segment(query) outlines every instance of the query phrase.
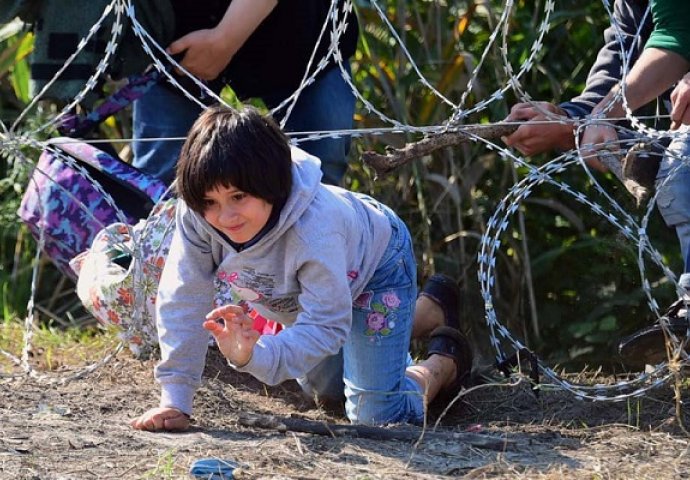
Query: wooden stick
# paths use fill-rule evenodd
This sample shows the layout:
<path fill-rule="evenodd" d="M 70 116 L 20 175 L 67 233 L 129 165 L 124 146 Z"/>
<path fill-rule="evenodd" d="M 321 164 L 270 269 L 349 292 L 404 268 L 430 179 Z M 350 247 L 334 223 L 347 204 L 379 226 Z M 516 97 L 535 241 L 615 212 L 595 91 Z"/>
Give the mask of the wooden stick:
<path fill-rule="evenodd" d="M 472 135 L 485 139 L 499 138 L 513 133 L 520 125 L 496 123 L 496 124 L 470 126 L 452 131 L 430 135 L 416 142 L 408 143 L 405 147 L 398 149 L 388 148 L 386 154 L 382 154 L 372 151 L 366 151 L 362 153 L 361 160 L 368 166 L 374 170 L 377 177 L 386 175 L 398 167 L 418 158 L 425 156 L 439 149 L 454 146 L 469 142 Z"/>
<path fill-rule="evenodd" d="M 658 170 L 659 162 L 649 157 L 649 152 L 644 144 L 637 144 L 630 148 L 625 156 L 620 155 L 607 150 L 602 150 L 598 152 L 598 157 L 601 162 L 607 169 L 613 173 L 635 199 L 638 207 L 642 206 L 652 194 L 655 188 L 654 181 Z"/>
<path fill-rule="evenodd" d="M 456 146 L 469 142 L 472 136 L 478 137 L 489 140 L 512 134 L 520 125 L 512 124 L 495 123 L 491 124 L 460 127 L 456 130 L 427 136 L 418 141 L 409 143 L 399 149 L 387 147 L 385 155 L 372 151 L 366 151 L 362 153 L 361 158 L 362 162 L 374 170 L 376 177 L 387 175 L 398 167 L 443 148 Z M 648 147 L 641 144 L 633 146 L 625 157 L 621 158 L 606 149 L 598 152 L 599 159 L 618 179 L 635 199 L 638 206 L 642 205 L 651 195 L 654 189 L 654 176 L 658 167 L 658 162 L 642 161 L 637 157 L 646 157 Z"/>
<path fill-rule="evenodd" d="M 345 425 L 321 422 L 298 418 L 280 417 L 268 415 L 240 414 L 238 421 L 241 426 L 275 430 L 281 432 L 289 431 L 307 433 L 335 437 L 345 437 L 364 438 L 378 440 L 395 440 L 413 443 L 419 440 L 421 436 L 430 441 L 448 441 L 464 443 L 479 448 L 502 451 L 509 449 L 514 446 L 514 442 L 505 438 L 466 432 L 453 432 L 453 433 L 425 431 L 417 427 L 375 427 L 363 425 Z"/>

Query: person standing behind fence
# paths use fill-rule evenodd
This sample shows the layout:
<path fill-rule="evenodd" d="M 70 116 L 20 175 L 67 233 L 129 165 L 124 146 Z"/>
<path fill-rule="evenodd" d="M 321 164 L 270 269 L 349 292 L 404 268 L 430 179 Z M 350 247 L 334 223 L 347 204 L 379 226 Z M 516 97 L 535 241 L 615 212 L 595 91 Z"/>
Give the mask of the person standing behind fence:
<path fill-rule="evenodd" d="M 626 77 L 624 93 L 628 107 L 634 110 L 659 97 L 683 77 L 690 67 L 690 28 L 687 23 L 690 18 L 690 3 L 679 0 L 652 0 L 651 5 L 654 27 L 642 53 L 635 61 Z M 690 246 L 690 172 L 686 166 L 679 169 L 669 180 L 664 181 L 680 162 L 676 156 L 690 153 L 690 144 L 687 127 L 683 127 L 684 134 L 673 140 L 662 161 L 657 176 L 657 185 L 661 187 L 658 197 L 658 206 L 667 224 L 675 228 L 681 245 L 681 256 L 686 260 Z M 609 123 L 595 123 L 586 127 L 582 139 L 582 146 L 589 149 L 610 148 L 619 141 L 617 130 Z M 605 118 L 616 119 L 625 116 L 619 83 L 615 84 L 606 95 L 592 110 L 592 115 L 601 115 Z M 678 98 L 672 94 L 672 104 Z M 674 123 L 671 128 L 679 128 L 679 124 Z M 590 160 L 597 167 L 597 160 Z"/>
<path fill-rule="evenodd" d="M 258 97 L 272 110 L 299 88 L 303 78 L 314 71 L 327 54 L 334 31 L 329 14 L 332 0 L 211 0 L 207 1 L 171 0 L 176 19 L 175 40 L 167 47 L 168 53 L 181 57 L 180 63 L 183 67 L 218 91 L 227 83 L 241 100 Z M 199 105 L 188 99 L 168 82 L 156 86 L 133 105 L 133 149 L 135 166 L 170 183 L 173 179 L 175 166 L 182 142 L 164 139 L 185 137 L 189 129 L 201 112 Z M 352 129 L 355 98 L 332 55 L 325 69 L 301 93 L 287 120 L 285 130 L 289 132 L 330 131 Z M 351 137 L 343 135 L 336 138 L 325 138 L 301 143 L 302 148 L 321 159 L 325 183 L 340 184 L 346 170 Z M 337 55 L 342 56 L 349 73 L 348 59 L 355 53 L 358 35 L 358 25 L 355 12 L 346 14 L 347 27 L 339 38 Z M 343 18 L 344 0 L 336 0 L 339 23 Z M 283 118 L 288 110 L 284 108 L 274 114 L 277 119 Z"/>
<path fill-rule="evenodd" d="M 660 31 L 656 30 L 652 44 L 648 43 L 655 30 L 651 15 L 644 16 L 649 4 L 648 0 L 617 0 L 614 5 L 614 20 L 620 31 L 623 43 L 621 47 L 616 29 L 613 25 L 604 32 L 605 43 L 598 53 L 596 61 L 588 76 L 585 90 L 577 97 L 558 106 L 547 102 L 537 102 L 537 108 L 531 103 L 519 103 L 513 106 L 505 121 L 526 121 L 513 134 L 504 138 L 504 142 L 526 155 L 534 155 L 554 149 L 565 151 L 575 147 L 575 122 L 567 120 L 582 118 L 596 111 L 597 105 L 603 106 L 609 103 L 622 78 L 623 68 L 621 49 L 627 54 L 632 48 L 630 63 L 636 70 L 642 68 L 639 58 L 644 55 L 643 62 L 647 62 L 651 55 L 658 56 L 657 61 L 671 61 L 671 67 L 678 71 L 669 78 L 670 70 L 656 69 L 666 77 L 667 81 L 649 82 L 654 88 L 644 88 L 645 98 L 631 98 L 639 95 L 633 90 L 630 99 L 634 109 L 659 96 L 678 79 L 687 68 L 683 66 L 685 60 L 678 52 L 662 50 L 658 48 L 645 49 L 657 45 Z M 690 246 L 690 197 L 690 172 L 686 167 L 668 180 L 659 196 L 657 205 L 668 226 L 673 227 L 678 235 L 682 257 L 687 259 Z M 666 180 L 674 162 L 668 155 L 662 160 L 655 184 L 659 185 Z M 606 129 L 608 133 L 607 140 L 619 139 L 612 129 L 602 126 L 589 127 L 589 134 L 582 143 L 596 143 L 603 139 L 592 137 L 594 130 Z M 549 119 L 542 111 L 548 111 L 563 122 L 541 123 Z M 620 104 L 613 113 L 622 114 Z M 678 150 L 679 146 L 672 146 L 672 150 Z M 683 14 L 675 17 L 683 20 Z M 646 79 L 652 79 L 651 75 L 646 75 Z M 682 121 L 682 114 L 676 116 Z M 632 80 L 636 82 L 645 77 Z"/>

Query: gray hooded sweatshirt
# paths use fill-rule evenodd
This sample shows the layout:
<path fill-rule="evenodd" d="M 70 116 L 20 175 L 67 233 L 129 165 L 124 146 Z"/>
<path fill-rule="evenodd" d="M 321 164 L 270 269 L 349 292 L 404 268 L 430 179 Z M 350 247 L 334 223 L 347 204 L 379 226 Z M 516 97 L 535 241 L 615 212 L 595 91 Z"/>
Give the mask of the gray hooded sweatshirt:
<path fill-rule="evenodd" d="M 194 392 L 200 383 L 210 334 L 201 327 L 208 312 L 219 304 L 245 302 L 263 316 L 289 327 L 274 336 L 263 335 L 255 345 L 250 362 L 238 370 L 250 373 L 262 382 L 272 385 L 304 375 L 326 357 L 338 352 L 350 333 L 353 301 L 363 291 L 384 253 L 391 235 L 390 221 L 371 197 L 320 183 L 321 173 L 318 159 L 293 146 L 293 183 L 292 190 L 276 225 L 254 244 L 238 252 L 201 216 L 179 201 L 176 228 L 159 286 L 156 309 L 162 360 L 155 369 L 155 375 L 162 388 L 161 406 L 177 408 L 191 415 Z"/>

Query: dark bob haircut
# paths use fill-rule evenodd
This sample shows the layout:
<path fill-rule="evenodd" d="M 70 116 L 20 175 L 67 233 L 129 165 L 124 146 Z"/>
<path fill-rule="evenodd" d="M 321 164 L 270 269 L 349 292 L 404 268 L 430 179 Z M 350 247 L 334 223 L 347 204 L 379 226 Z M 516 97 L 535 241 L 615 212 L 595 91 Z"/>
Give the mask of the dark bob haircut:
<path fill-rule="evenodd" d="M 252 107 L 245 107 L 239 111 L 215 105 L 203 112 L 193 125 L 182 148 L 176 171 L 178 193 L 191 209 L 204 214 L 206 193 L 220 186 L 227 187 L 232 186 L 244 192 L 273 204 L 284 202 L 289 195 L 292 184 L 292 164 L 289 140 L 273 120 Z"/>

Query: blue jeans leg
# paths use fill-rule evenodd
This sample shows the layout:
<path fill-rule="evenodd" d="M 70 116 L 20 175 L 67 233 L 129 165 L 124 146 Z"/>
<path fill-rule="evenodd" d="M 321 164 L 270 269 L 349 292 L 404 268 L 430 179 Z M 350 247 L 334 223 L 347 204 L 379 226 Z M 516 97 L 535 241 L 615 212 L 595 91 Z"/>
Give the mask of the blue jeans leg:
<path fill-rule="evenodd" d="M 284 127 L 287 132 L 307 132 L 314 131 L 347 130 L 352 128 L 355 105 L 355 96 L 342 76 L 339 67 L 334 67 L 329 70 L 301 93 Z M 324 174 L 323 183 L 340 184 L 347 169 L 349 148 L 350 150 L 350 135 L 344 135 L 337 138 L 325 138 L 300 142 L 299 147 L 320 159 L 322 163 L 321 168 Z M 282 92 L 282 94 L 263 99 L 272 109 L 293 92 Z M 275 114 L 278 120 L 287 112 L 283 109 Z"/>
<path fill-rule="evenodd" d="M 675 228 L 680 244 L 682 257 L 686 262 L 689 258 L 690 242 L 690 167 L 687 160 L 683 161 L 667 153 L 662 160 L 657 174 L 656 183 L 658 191 L 657 204 L 659 210 L 668 226 Z M 667 150 L 677 156 L 690 156 L 690 136 L 685 135 L 673 140 Z M 684 127 L 686 132 L 690 134 L 690 128 Z M 661 183 L 668 178 L 667 183 Z"/>
<path fill-rule="evenodd" d="M 421 423 L 424 414 L 422 393 L 419 385 L 405 375 L 406 368 L 414 363 L 408 353 L 412 326 L 412 316 L 416 299 L 416 266 L 408 231 L 402 222 L 389 213 L 395 226 L 387 252 L 364 291 L 354 302 L 352 331 L 345 345 L 338 354 L 327 358 L 298 382 L 306 393 L 328 401 L 341 399 L 345 391 L 347 415 L 353 423 L 382 424 L 397 422 Z"/>
<path fill-rule="evenodd" d="M 165 140 L 165 138 L 178 137 L 184 138 L 201 112 L 201 108 L 194 102 L 164 86 L 159 84 L 154 86 L 142 97 L 133 103 L 133 148 L 134 158 L 133 165 L 147 173 L 153 175 L 169 184 L 174 180 L 176 163 L 184 140 Z M 154 140 L 142 141 L 149 138 Z"/>
<path fill-rule="evenodd" d="M 354 301 L 352 330 L 343 348 L 346 412 L 352 423 L 373 424 L 384 424 L 400 422 L 421 423 L 424 411 L 421 386 L 406 376 L 406 369 L 411 363 L 409 348 L 416 297 L 416 268 L 410 237 L 406 227 L 399 219 L 392 217 L 393 233 L 386 252 L 375 273 L 360 296 Z"/>

